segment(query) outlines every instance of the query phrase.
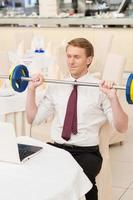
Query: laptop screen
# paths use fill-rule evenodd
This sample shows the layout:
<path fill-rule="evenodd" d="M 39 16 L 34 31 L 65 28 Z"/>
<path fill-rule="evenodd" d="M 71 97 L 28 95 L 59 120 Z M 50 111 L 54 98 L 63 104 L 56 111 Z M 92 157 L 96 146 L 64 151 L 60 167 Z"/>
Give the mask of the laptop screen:
<path fill-rule="evenodd" d="M 24 144 L 18 144 L 18 149 L 19 153 L 20 161 L 22 161 L 26 158 L 30 156 L 31 156 L 31 155 L 36 153 L 42 149 L 42 147 L 30 145 Z"/>

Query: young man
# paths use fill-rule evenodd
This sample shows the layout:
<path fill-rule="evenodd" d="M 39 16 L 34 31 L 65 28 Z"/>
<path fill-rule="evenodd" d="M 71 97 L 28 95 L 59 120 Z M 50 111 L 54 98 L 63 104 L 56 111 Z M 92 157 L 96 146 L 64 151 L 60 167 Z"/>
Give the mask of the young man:
<path fill-rule="evenodd" d="M 37 106 L 35 102 L 35 91 L 37 87 L 43 83 L 44 78 L 39 74 L 34 76 L 32 81 L 30 81 L 28 89 L 27 102 L 26 108 L 27 116 L 29 123 L 40 123 L 50 115 L 54 114 L 54 118 L 52 126 L 51 137 L 54 142 L 53 145 L 57 147 L 62 148 L 70 152 L 75 159 L 83 169 L 86 174 L 93 184 L 93 188 L 86 194 L 86 200 L 98 200 L 97 189 L 95 182 L 95 178 L 99 172 L 101 168 L 102 162 L 102 158 L 99 151 L 99 130 L 104 123 L 107 118 L 114 128 L 120 132 L 126 132 L 128 125 L 128 118 L 121 106 L 117 97 L 116 90 L 112 88 L 113 83 L 106 81 L 102 81 L 100 85 L 100 89 L 95 87 L 66 85 L 49 84 L 47 89 L 40 104 Z M 70 74 L 69 78 L 67 80 L 83 82 L 90 82 L 94 83 L 99 81 L 89 73 L 89 67 L 92 61 L 94 54 L 93 47 L 91 43 L 87 40 L 83 38 L 77 38 L 69 41 L 66 49 L 67 61 Z M 73 100 L 70 96 L 75 96 Z M 70 105 L 71 107 L 69 111 Z"/>

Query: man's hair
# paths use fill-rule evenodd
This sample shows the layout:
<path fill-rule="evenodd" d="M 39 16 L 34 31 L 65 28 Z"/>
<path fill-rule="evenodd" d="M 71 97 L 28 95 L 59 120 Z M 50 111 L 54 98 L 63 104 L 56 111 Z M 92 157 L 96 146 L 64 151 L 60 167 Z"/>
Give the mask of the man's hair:
<path fill-rule="evenodd" d="M 86 55 L 88 57 L 92 56 L 93 58 L 94 54 L 94 50 L 93 46 L 87 39 L 83 38 L 76 38 L 68 42 L 66 49 L 66 51 L 69 45 L 82 48 L 85 49 Z"/>

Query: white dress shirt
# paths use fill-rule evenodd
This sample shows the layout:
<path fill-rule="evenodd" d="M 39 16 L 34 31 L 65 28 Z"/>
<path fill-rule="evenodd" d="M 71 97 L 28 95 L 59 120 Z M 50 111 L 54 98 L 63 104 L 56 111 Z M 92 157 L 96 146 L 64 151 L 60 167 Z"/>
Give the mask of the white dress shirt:
<path fill-rule="evenodd" d="M 99 139 L 98 135 L 101 127 L 107 119 L 112 123 L 112 111 L 111 107 L 110 102 L 106 95 L 101 92 L 98 87 L 78 86 L 77 114 L 78 130 L 77 135 L 71 134 L 71 139 L 67 141 L 62 138 L 62 132 L 64 121 L 67 105 L 67 103 L 73 87 L 72 85 L 67 85 L 49 84 L 47 89 L 43 97 L 38 106 L 38 110 L 33 123 L 38 124 L 42 122 L 43 120 L 48 118 L 49 116 L 54 114 L 54 118 L 51 129 L 51 139 L 58 143 L 65 144 L 63 143 L 71 144 L 79 146 L 93 146 L 99 144 Z M 85 82 L 90 82 L 94 83 L 99 81 L 88 73 L 83 76 L 76 81 Z M 70 76 L 67 80 L 73 80 L 75 79 Z"/>

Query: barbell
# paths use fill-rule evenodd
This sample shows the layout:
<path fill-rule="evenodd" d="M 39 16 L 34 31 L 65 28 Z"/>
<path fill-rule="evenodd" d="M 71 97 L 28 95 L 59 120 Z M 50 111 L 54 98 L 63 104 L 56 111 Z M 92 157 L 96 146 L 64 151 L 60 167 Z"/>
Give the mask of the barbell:
<path fill-rule="evenodd" d="M 22 65 L 17 65 L 13 70 L 9 76 L 7 75 L 0 75 L 0 79 L 9 79 L 12 87 L 15 91 L 19 92 L 23 92 L 27 88 L 28 82 L 28 81 L 32 81 L 32 77 L 29 76 L 29 72 L 26 66 Z M 120 90 L 125 90 L 126 99 L 129 104 L 133 104 L 133 74 L 130 74 L 128 78 L 125 86 L 114 85 L 112 88 Z M 63 84 L 67 84 L 83 86 L 98 87 L 99 87 L 99 84 L 97 83 L 86 82 L 72 81 L 62 80 L 50 79 L 46 79 L 43 81 L 48 83 Z"/>

